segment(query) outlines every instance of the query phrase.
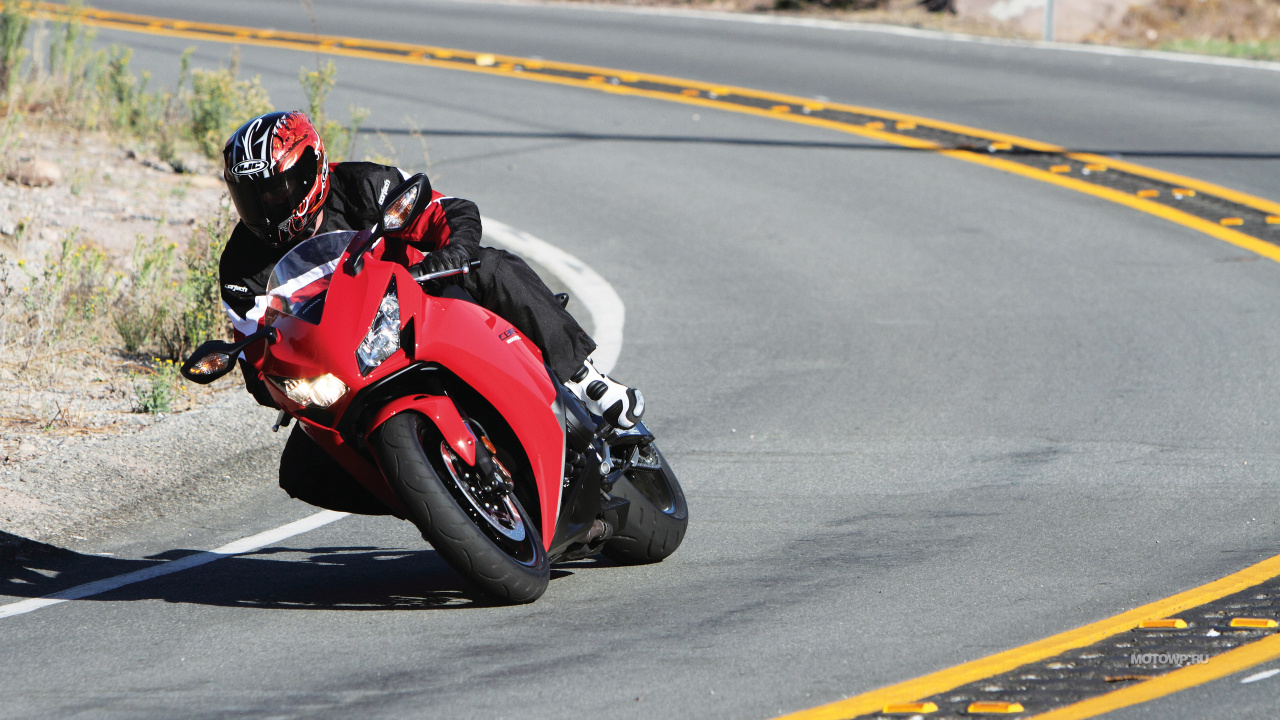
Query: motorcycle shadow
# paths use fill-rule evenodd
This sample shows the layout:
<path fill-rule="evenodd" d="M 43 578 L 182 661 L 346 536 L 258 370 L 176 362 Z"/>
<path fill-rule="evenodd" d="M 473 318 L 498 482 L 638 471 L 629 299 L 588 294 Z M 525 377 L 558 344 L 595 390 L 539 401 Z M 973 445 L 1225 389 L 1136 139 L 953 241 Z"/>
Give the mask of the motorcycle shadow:
<path fill-rule="evenodd" d="M 433 550 L 362 547 L 303 548 L 274 546 L 246 555 L 232 556 L 208 564 L 119 588 L 84 600 L 113 602 L 151 600 L 228 607 L 271 609 L 365 611 L 483 608 L 498 605 L 465 583 Z M 0 531 L 0 605 L 18 598 L 42 597 L 83 584 L 128 573 L 201 552 L 194 550 L 172 550 L 140 560 L 115 558 L 82 553 Z M 573 573 L 553 570 L 552 579 Z"/>

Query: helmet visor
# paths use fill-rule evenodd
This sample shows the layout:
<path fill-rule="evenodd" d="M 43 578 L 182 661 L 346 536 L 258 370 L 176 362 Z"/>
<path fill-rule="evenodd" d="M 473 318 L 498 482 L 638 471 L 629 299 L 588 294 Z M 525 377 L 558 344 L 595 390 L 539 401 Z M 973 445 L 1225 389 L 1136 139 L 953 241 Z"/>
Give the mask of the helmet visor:
<path fill-rule="evenodd" d="M 286 222 L 312 190 L 318 175 L 317 155 L 309 146 L 293 166 L 282 172 L 266 178 L 251 178 L 241 177 L 228 172 L 224 173 L 230 196 L 242 221 L 258 235 L 263 236 L 270 233 Z"/>

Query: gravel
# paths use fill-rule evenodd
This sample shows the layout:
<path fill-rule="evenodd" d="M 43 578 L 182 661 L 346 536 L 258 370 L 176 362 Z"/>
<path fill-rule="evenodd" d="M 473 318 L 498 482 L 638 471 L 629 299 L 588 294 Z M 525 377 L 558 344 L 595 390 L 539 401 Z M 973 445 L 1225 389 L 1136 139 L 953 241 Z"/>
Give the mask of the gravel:
<path fill-rule="evenodd" d="M 141 429 L 135 433 L 100 437 L 53 446 L 38 458 L 12 467 L 0 467 L 0 530 L 30 539 L 58 544 L 105 539 L 123 527 L 207 503 L 225 502 L 262 487 L 263 466 L 275 467 L 288 432 L 270 433 L 275 411 L 258 406 L 242 389 L 217 392 L 200 408 L 172 416 L 139 416 Z M 244 472 L 250 466 L 259 472 Z"/>

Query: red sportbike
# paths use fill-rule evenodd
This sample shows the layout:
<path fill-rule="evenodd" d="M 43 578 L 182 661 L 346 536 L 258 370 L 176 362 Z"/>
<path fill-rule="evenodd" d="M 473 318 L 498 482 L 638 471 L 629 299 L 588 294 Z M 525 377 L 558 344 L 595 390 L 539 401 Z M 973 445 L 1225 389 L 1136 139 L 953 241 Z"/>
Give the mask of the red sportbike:
<path fill-rule="evenodd" d="M 261 329 L 235 343 L 211 341 L 200 346 L 181 368 L 185 378 L 204 385 L 230 372 L 241 353 L 262 372 L 286 426 L 291 419 L 396 515 L 414 522 L 431 545 L 458 572 L 491 596 L 507 602 L 531 602 L 547 589 L 550 563 L 602 553 L 621 563 L 659 562 L 677 549 L 687 526 L 687 504 L 677 479 L 642 422 L 628 431 L 614 431 L 553 377 L 536 346 L 503 319 L 473 302 L 455 286 L 433 296 L 420 283 L 470 271 L 474 265 L 415 277 L 403 264 L 384 260 L 384 235 L 411 225 L 430 199 L 425 177 L 418 174 L 392 192 L 378 224 L 372 230 L 320 234 L 297 245 L 275 265 L 267 290 L 270 302 Z"/>

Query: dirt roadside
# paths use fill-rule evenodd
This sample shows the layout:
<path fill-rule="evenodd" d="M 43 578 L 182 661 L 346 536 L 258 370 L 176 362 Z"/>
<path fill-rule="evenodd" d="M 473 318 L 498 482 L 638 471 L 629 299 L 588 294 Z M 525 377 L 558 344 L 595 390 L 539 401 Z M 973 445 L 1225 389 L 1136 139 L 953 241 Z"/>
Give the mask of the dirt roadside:
<path fill-rule="evenodd" d="M 1057 0 L 1054 7 L 1054 37 L 1056 41 L 1229 56 L 1260 60 L 1280 60 L 1280 0 Z M 1046 0 L 511 0 L 518 3 L 565 5 L 586 4 L 722 12 L 824 19 L 871 24 L 883 24 L 952 33 L 1025 40 L 1042 40 Z"/>
<path fill-rule="evenodd" d="M 108 283 L 119 283 L 140 259 L 134 256 L 139 246 L 177 249 L 184 246 L 198 224 L 216 215 L 225 204 L 225 192 L 210 163 L 202 162 L 198 173 L 180 174 L 165 164 L 100 133 L 34 127 L 21 132 L 16 162 L 0 186 L 0 365 L 0 461 L 7 464 L 36 457 L 52 443 L 102 432 L 116 432 L 148 422 L 137 414 L 139 382 L 151 374 L 156 347 L 148 345 L 126 352 L 108 320 L 90 328 L 89 334 L 58 343 L 40 342 L 32 334 L 55 334 L 59 322 L 78 309 L 74 306 L 56 308 L 64 317 L 47 318 L 43 327 L 32 319 L 57 299 L 40 293 L 48 272 L 68 272 L 61 257 L 64 246 L 100 254 L 101 267 L 90 271 Z M 44 180 L 29 185 L 28 167 L 41 166 Z M 189 406 L 191 395 L 181 392 L 175 410 Z M 99 299 L 85 299 L 86 307 Z"/>
<path fill-rule="evenodd" d="M 270 413 L 232 391 L 230 378 L 207 390 L 186 384 L 175 386 L 169 412 L 141 412 L 139 392 L 147 392 L 155 363 L 145 348 L 126 353 L 116 337 L 85 337 L 51 346 L 19 341 L 29 339 L 32 291 L 68 239 L 102 255 L 104 274 L 115 277 L 130 272 L 138 242 L 183 247 L 197 225 L 217 213 L 225 203 L 225 191 L 210 162 L 186 158 L 186 174 L 103 133 L 34 126 L 21 129 L 14 161 L 0 184 L 0 266 L 3 270 L 4 345 L 0 346 L 0 530 L 34 540 L 61 541 L 104 536 L 120 524 L 164 512 L 167 505 L 235 493 L 234 482 L 215 473 L 219 458 L 273 447 L 271 433 L 217 432 L 213 428 L 270 424 Z"/>

